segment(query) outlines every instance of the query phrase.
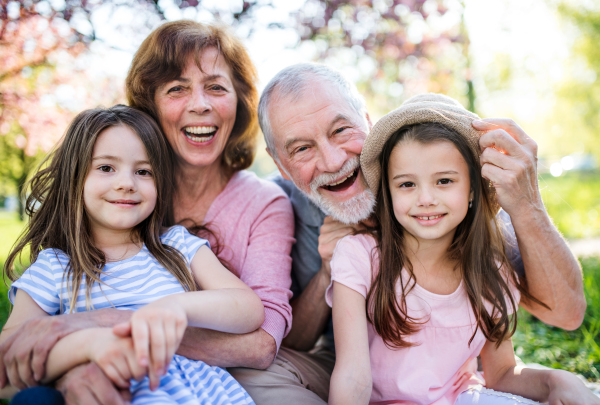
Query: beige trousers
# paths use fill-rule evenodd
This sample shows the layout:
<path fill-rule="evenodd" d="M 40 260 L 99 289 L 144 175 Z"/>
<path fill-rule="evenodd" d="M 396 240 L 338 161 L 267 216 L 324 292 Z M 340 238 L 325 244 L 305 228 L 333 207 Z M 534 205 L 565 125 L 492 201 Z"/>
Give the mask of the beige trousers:
<path fill-rule="evenodd" d="M 247 391 L 257 405 L 325 405 L 328 399 L 330 379 L 335 363 L 335 355 L 330 351 L 321 349 L 311 353 L 297 351 L 281 347 L 278 354 L 272 364 L 265 370 L 259 370 L 239 367 L 227 369 L 231 374 Z"/>

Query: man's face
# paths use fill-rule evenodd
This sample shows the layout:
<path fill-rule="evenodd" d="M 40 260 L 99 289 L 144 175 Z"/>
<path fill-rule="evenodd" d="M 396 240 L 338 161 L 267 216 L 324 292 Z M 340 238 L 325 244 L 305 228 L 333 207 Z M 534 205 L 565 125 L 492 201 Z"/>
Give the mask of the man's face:
<path fill-rule="evenodd" d="M 316 79 L 310 88 L 305 89 L 297 101 L 287 97 L 276 98 L 270 103 L 268 112 L 274 138 L 274 143 L 279 159 L 278 166 L 284 178 L 292 180 L 300 190 L 325 212 L 343 223 L 355 223 L 368 217 L 374 205 L 374 198 L 365 181 L 359 166 L 359 157 L 369 129 L 368 121 L 354 110 L 333 85 Z"/>

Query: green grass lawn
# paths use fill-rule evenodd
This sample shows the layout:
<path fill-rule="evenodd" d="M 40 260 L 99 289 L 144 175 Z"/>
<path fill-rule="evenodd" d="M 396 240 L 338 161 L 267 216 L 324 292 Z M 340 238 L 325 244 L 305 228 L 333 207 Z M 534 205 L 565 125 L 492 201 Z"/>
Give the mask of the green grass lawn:
<path fill-rule="evenodd" d="M 563 235 L 568 238 L 579 238 L 600 237 L 600 172 L 568 172 L 563 176 L 556 178 L 549 175 L 539 176 L 539 186 L 547 211 Z"/>
<path fill-rule="evenodd" d="M 581 374 L 591 381 L 600 381 L 600 257 L 580 259 L 583 267 L 584 279 L 584 290 L 587 302 L 587 310 L 582 326 L 574 331 L 565 331 L 561 329 L 548 326 L 521 309 L 518 315 L 518 326 L 517 331 L 513 338 L 516 354 L 526 363 L 538 363 L 549 367 L 565 369 L 569 371 Z"/>

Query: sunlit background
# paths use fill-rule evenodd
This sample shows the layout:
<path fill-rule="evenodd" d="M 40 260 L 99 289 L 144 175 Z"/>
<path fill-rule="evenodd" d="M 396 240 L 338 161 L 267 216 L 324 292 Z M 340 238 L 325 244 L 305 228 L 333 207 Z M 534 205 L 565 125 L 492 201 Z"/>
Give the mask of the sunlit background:
<path fill-rule="evenodd" d="M 414 94 L 431 91 L 453 96 L 482 117 L 511 117 L 539 144 L 538 180 L 544 201 L 552 218 L 580 257 L 600 254 L 600 86 L 600 2 L 596 0 L 379 0 L 368 1 L 266 0 L 194 0 L 30 1 L 0 1 L 0 262 L 24 224 L 18 219 L 23 210 L 17 197 L 28 174 L 59 139 L 71 118 L 82 109 L 124 102 L 123 83 L 134 52 L 152 29 L 165 21 L 185 18 L 205 22 L 218 19 L 230 25 L 245 43 L 259 71 L 261 89 L 281 68 L 298 62 L 319 61 L 340 69 L 358 87 L 366 99 L 371 117 L 376 120 Z M 588 379 L 600 379 L 600 263 L 594 258 L 583 263 L 590 276 L 586 290 L 597 312 L 588 316 L 581 335 L 556 335 L 558 339 L 574 341 L 572 348 L 562 350 L 554 340 L 545 346 L 535 337 L 549 333 L 532 322 L 521 328 L 521 351 L 525 357 L 554 367 L 561 366 L 583 373 Z M 276 170 L 262 143 L 252 170 L 263 176 Z M 577 348 L 588 347 L 584 354 Z"/>

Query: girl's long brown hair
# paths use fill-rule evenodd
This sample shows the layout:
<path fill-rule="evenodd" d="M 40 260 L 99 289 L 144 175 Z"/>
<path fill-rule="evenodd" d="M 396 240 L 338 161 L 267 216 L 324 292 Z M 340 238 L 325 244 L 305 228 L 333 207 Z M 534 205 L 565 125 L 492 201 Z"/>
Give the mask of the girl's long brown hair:
<path fill-rule="evenodd" d="M 414 334 L 427 319 L 416 319 L 408 315 L 406 297 L 417 281 L 405 248 L 403 228 L 395 218 L 389 186 L 388 168 L 391 152 L 401 142 L 415 141 L 425 144 L 442 141 L 453 143 L 468 164 L 471 188 L 473 195 L 472 205 L 463 221 L 457 227 L 453 241 L 448 251 L 448 257 L 457 262 L 456 269 L 462 272 L 463 283 L 477 322 L 477 326 L 470 340 L 469 345 L 480 327 L 487 340 L 496 342 L 496 347 L 513 334 L 516 328 L 516 313 L 517 305 L 514 301 L 507 281 L 503 275 L 502 267 L 507 268 L 510 279 L 517 287 L 524 298 L 545 306 L 528 292 L 526 279 L 517 277 L 505 253 L 503 233 L 496 218 L 495 206 L 488 182 L 481 175 L 481 167 L 478 159 L 476 160 L 464 135 L 438 123 L 425 123 L 400 128 L 387 141 L 382 150 L 380 157 L 381 176 L 374 218 L 376 225 L 371 232 L 377 240 L 378 248 L 373 257 L 379 255 L 379 272 L 374 278 L 367 299 L 367 316 L 377 332 L 391 349 L 413 346 L 405 337 Z M 403 267 L 408 274 L 408 280 L 404 281 L 400 275 Z M 489 314 L 484 305 L 486 301 L 492 305 L 492 310 Z M 509 316 L 509 304 L 514 316 Z M 400 284 L 400 291 L 396 291 L 396 284 Z"/>
<path fill-rule="evenodd" d="M 61 144 L 42 163 L 39 170 L 29 182 L 25 190 L 31 190 L 26 200 L 26 214 L 30 217 L 27 225 L 9 254 L 4 267 L 4 275 L 13 281 L 20 276 L 14 265 L 17 258 L 28 245 L 30 249 L 30 263 L 34 262 L 42 249 L 56 249 L 65 253 L 70 260 L 64 275 L 67 281 L 71 311 L 75 310 L 78 290 L 85 277 L 86 285 L 86 305 L 89 309 L 91 289 L 95 282 L 101 283 L 100 276 L 106 263 L 106 256 L 94 243 L 83 199 L 83 189 L 91 164 L 94 145 L 99 135 L 108 128 L 121 125 L 128 127 L 139 137 L 145 148 L 152 170 L 154 183 L 157 191 L 157 202 L 153 212 L 131 231 L 132 241 L 144 243 L 150 254 L 178 280 L 186 290 L 197 290 L 196 285 L 184 258 L 177 249 L 161 243 L 160 236 L 163 225 L 168 223 L 167 212 L 173 192 L 173 154 L 155 121 L 149 115 L 130 107 L 118 105 L 107 109 L 98 108 L 84 111 L 75 118 L 68 129 Z"/>

